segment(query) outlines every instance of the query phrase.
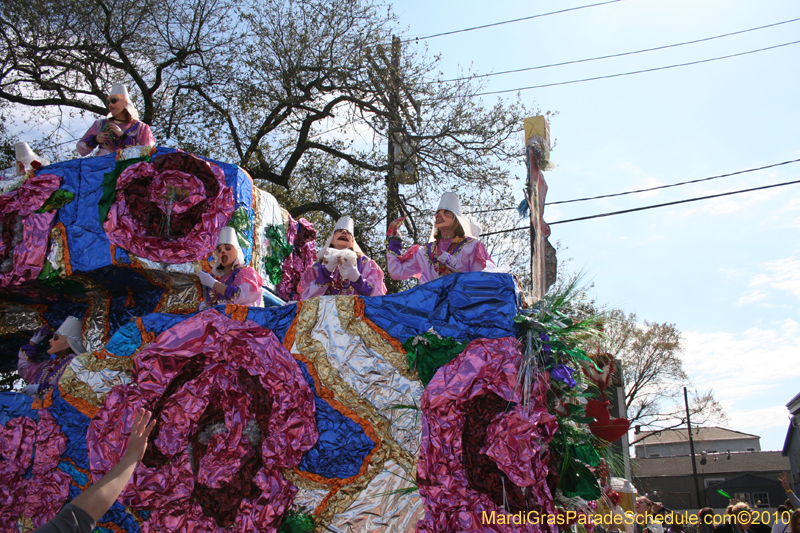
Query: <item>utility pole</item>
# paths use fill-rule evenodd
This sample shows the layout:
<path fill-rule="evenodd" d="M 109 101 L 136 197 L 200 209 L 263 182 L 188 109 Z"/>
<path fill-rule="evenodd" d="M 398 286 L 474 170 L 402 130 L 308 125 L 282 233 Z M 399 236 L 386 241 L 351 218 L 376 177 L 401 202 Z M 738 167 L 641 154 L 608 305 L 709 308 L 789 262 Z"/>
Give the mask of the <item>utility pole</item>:
<path fill-rule="evenodd" d="M 701 507 L 702 505 L 700 501 L 700 493 L 696 462 L 694 445 L 691 428 L 690 414 L 689 409 L 687 388 L 684 386 L 684 392 L 685 406 L 687 418 L 687 424 L 690 447 L 690 450 L 692 462 L 693 475 L 697 502 L 697 506 Z"/>
<path fill-rule="evenodd" d="M 388 170 L 386 178 L 387 200 L 387 212 L 386 227 L 399 216 L 399 188 L 395 170 L 395 145 L 397 132 L 401 130 L 399 122 L 399 89 L 400 83 L 399 76 L 401 45 L 399 37 L 393 36 L 392 40 L 391 59 L 388 84 L 389 96 L 388 159 Z"/>

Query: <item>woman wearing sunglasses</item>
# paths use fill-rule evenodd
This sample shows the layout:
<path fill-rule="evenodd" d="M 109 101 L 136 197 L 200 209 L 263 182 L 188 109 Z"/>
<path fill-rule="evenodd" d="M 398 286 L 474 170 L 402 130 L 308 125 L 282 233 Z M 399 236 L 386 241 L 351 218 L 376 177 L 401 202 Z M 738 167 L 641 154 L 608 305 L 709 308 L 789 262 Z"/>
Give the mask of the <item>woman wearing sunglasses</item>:
<path fill-rule="evenodd" d="M 121 84 L 114 84 L 107 99 L 109 113 L 107 118 L 96 120 L 76 146 L 80 155 L 85 156 L 93 152 L 95 148 L 100 147 L 94 156 L 102 156 L 129 146 L 155 146 L 155 141 L 149 126 L 139 120 L 138 112 L 131 102 L 127 87 Z"/>
<path fill-rule="evenodd" d="M 68 316 L 49 341 L 49 348 L 44 356 L 38 356 L 38 345 L 51 331 L 48 326 L 39 329 L 33 336 L 28 344 L 21 346 L 18 357 L 18 373 L 29 385 L 25 386 L 20 392 L 36 398 L 40 397 L 49 389 L 57 385 L 60 378 L 74 357 L 87 351 L 82 341 L 82 322 L 74 316 Z"/>

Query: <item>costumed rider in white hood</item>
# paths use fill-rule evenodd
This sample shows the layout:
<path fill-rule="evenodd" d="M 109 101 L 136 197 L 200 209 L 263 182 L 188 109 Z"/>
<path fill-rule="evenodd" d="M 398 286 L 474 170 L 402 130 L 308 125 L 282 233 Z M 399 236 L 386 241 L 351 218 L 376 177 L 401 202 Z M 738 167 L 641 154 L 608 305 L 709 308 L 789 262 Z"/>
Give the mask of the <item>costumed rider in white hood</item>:
<path fill-rule="evenodd" d="M 27 142 L 20 142 L 15 144 L 15 153 L 16 165 L 0 171 L 0 194 L 16 189 L 24 180 L 26 176 L 42 167 L 50 164 L 48 157 L 40 156 L 31 149 Z"/>
<path fill-rule="evenodd" d="M 82 341 L 82 323 L 77 317 L 68 316 L 49 341 L 49 347 L 46 358 L 39 357 L 37 345 L 53 332 L 48 326 L 44 326 L 35 332 L 29 343 L 21 347 L 18 356 L 18 374 L 29 384 L 19 391 L 35 398 L 41 397 L 49 389 L 57 385 L 60 378 L 75 356 L 84 353 L 86 349 Z"/>
<path fill-rule="evenodd" d="M 338 220 L 332 233 L 318 253 L 318 261 L 304 271 L 298 289 L 304 299 L 325 295 L 346 295 L 377 296 L 386 294 L 383 271 L 377 263 L 364 255 L 354 238 L 354 222 L 352 218 L 344 216 Z"/>
<path fill-rule="evenodd" d="M 417 277 L 420 283 L 426 283 L 442 276 L 456 272 L 475 272 L 496 267 L 479 239 L 480 228 L 463 215 L 458 196 L 453 193 L 443 193 L 435 213 L 434 226 L 428 243 L 424 246 L 414 245 L 402 254 L 402 241 L 394 229 L 388 237 L 387 250 L 387 264 L 389 275 L 397 281 Z"/>
<path fill-rule="evenodd" d="M 155 146 L 155 140 L 149 126 L 139 120 L 138 112 L 131 102 L 127 87 L 118 83 L 114 83 L 107 99 L 107 104 L 109 111 L 107 118 L 95 121 L 77 144 L 77 152 L 83 156 L 89 155 L 95 148 L 100 146 L 95 156 L 102 156 L 129 146 Z"/>
<path fill-rule="evenodd" d="M 253 307 L 263 307 L 262 286 L 263 282 L 261 277 L 256 270 L 244 264 L 244 254 L 239 244 L 235 229 L 231 227 L 225 227 L 220 230 L 217 246 L 214 255 L 215 259 L 212 269 L 213 273 L 220 276 L 219 280 L 204 271 L 197 273 L 201 283 L 206 288 L 204 300 L 200 305 L 201 309 L 220 304 L 235 304 Z"/>
<path fill-rule="evenodd" d="M 31 149 L 27 142 L 15 143 L 16 173 L 18 175 L 23 175 L 32 170 L 36 170 L 51 163 L 47 157 L 40 156 Z"/>

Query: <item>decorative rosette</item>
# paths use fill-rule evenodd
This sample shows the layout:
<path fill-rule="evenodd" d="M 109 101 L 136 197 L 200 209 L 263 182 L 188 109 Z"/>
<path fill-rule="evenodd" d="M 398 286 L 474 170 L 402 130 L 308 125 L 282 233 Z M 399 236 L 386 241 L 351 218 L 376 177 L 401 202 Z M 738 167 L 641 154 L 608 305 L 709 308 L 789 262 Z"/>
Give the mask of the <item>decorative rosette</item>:
<path fill-rule="evenodd" d="M 59 461 L 67 446 L 67 439 L 57 423 L 47 410 L 40 410 L 38 423 L 27 417 L 20 417 L 9 420 L 4 427 L 0 427 L 0 531 L 18 531 L 17 521 L 22 518 L 31 519 L 36 528 L 54 517 L 68 499 L 71 477 L 58 468 Z"/>
<path fill-rule="evenodd" d="M 140 257 L 166 263 L 183 263 L 201 260 L 213 252 L 220 228 L 224 227 L 234 211 L 234 200 L 232 191 L 225 183 L 224 171 L 217 165 L 185 152 L 173 152 L 156 156 L 152 162 L 139 162 L 125 169 L 116 181 L 117 199 L 112 206 L 103 225 L 110 242 Z"/>
<path fill-rule="evenodd" d="M 124 451 L 133 410 L 142 406 L 152 411 L 157 422 L 146 454 L 120 498 L 132 509 L 149 512 L 141 531 L 223 531 L 232 526 L 236 531 L 275 531 L 298 489 L 284 479 L 280 470 L 294 467 L 317 440 L 314 397 L 296 362 L 271 332 L 250 321 L 240 322 L 212 309 L 182 322 L 161 334 L 153 343 L 137 354 L 133 374 L 135 384 L 114 387 L 86 434 L 90 465 L 96 480 L 119 460 Z"/>
<path fill-rule="evenodd" d="M 36 213 L 59 187 L 61 178 L 52 174 L 40 174 L 27 179 L 17 189 L 0 195 L 0 287 L 7 287 L 30 281 L 36 278 L 43 266 L 47 251 L 48 236 L 55 216 L 55 212 Z"/>
<path fill-rule="evenodd" d="M 542 516 L 555 513 L 553 498 L 547 483 L 549 453 L 548 445 L 557 429 L 556 418 L 547 412 L 546 397 L 550 378 L 545 372 L 536 380 L 528 403 L 524 406 L 516 381 L 521 355 L 517 342 L 510 338 L 494 339 L 477 339 L 452 361 L 438 370 L 426 388 L 422 398 L 423 436 L 417 471 L 419 490 L 426 504 L 426 518 L 417 524 L 418 531 L 438 532 L 463 531 L 506 531 L 503 520 L 494 525 L 482 521 L 483 511 L 488 515 L 534 511 Z M 519 526 L 518 531 L 554 531 L 554 526 L 527 523 Z"/>

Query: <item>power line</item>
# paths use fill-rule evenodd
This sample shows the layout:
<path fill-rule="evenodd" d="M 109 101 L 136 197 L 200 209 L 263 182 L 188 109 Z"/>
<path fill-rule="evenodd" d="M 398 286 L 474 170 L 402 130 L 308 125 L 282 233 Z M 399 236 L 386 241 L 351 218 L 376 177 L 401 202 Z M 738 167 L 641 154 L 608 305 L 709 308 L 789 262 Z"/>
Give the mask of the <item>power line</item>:
<path fill-rule="evenodd" d="M 751 54 L 783 47 L 800 43 L 800 40 L 739 53 L 702 60 L 647 69 L 622 73 L 614 74 L 561 82 L 524 87 L 513 89 L 477 93 L 473 96 L 481 96 L 506 93 L 539 88 L 543 88 L 577 83 L 612 78 L 657 71 L 699 64 Z"/>
<path fill-rule="evenodd" d="M 547 224 L 552 225 L 603 217 L 639 211 L 661 207 L 686 203 L 726 196 L 778 187 L 800 183 L 800 180 L 796 180 L 787 182 L 729 192 L 688 199 L 642 207 L 606 213 L 584 217 L 553 222 Z"/>
<path fill-rule="evenodd" d="M 549 226 L 571 222 L 586 220 L 640 211 L 662 207 L 686 203 L 726 196 L 778 187 L 800 183 L 800 180 L 793 181 L 734 191 L 670 202 L 617 211 L 558 221 L 548 223 Z M 481 236 L 485 236 L 522 230 L 530 228 L 526 226 L 482 234 Z"/>
<path fill-rule="evenodd" d="M 438 37 L 477 30 L 527 20 L 573 11 L 619 2 L 623 0 L 610 0 L 603 2 L 570 8 L 531 16 L 525 17 L 489 24 L 435 34 L 403 40 L 402 43 L 410 42 Z"/>
<path fill-rule="evenodd" d="M 728 177 L 785 165 L 800 162 L 800 158 L 769 165 L 729 173 L 700 179 L 681 182 L 649 188 L 597 196 L 560 201 L 550 202 L 545 202 L 545 206 L 579 202 L 627 195 L 669 188 L 683 185 L 703 182 L 725 177 Z M 504 208 L 497 208 L 467 212 L 466 214 L 475 214 L 502 211 L 516 210 L 518 207 L 508 207 Z"/>
<path fill-rule="evenodd" d="M 759 30 L 798 21 L 800 18 L 792 19 L 771 24 L 709 37 L 667 45 L 615 54 L 549 64 L 503 71 L 494 73 L 480 74 L 439 81 L 435 81 L 427 82 L 428 84 L 453 82 L 523 72 L 594 61 L 631 55 L 655 51 L 708 41 Z"/>
<path fill-rule="evenodd" d="M 800 162 L 800 159 L 796 159 L 774 164 L 745 170 L 725 174 L 699 179 L 665 185 L 649 188 L 604 195 L 569 200 L 544 203 L 547 205 L 556 205 L 570 203 L 593 200 L 620 196 L 657 190 L 669 188 L 683 185 L 696 183 L 757 171 L 798 162 Z"/>

